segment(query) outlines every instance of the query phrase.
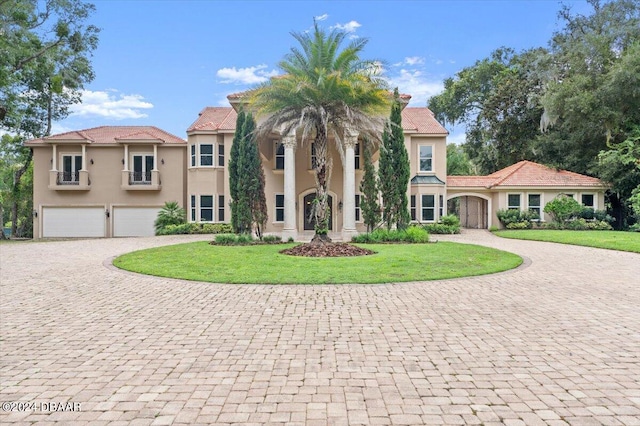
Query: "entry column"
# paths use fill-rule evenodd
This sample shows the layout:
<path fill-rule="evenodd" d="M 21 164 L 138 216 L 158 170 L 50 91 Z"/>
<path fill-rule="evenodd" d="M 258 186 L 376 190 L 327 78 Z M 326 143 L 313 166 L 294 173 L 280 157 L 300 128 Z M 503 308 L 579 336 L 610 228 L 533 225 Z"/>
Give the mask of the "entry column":
<path fill-rule="evenodd" d="M 355 214 L 355 154 L 354 149 L 357 142 L 358 132 L 351 128 L 347 128 L 344 137 L 344 152 L 343 175 L 343 220 L 342 237 L 343 241 L 347 242 L 351 240 L 352 236 L 356 235 Z"/>
<path fill-rule="evenodd" d="M 282 138 L 282 142 L 284 146 L 284 224 L 282 238 L 285 241 L 290 238 L 297 239 L 296 201 L 295 170 L 295 155 L 296 141 L 295 132 L 291 132 Z"/>

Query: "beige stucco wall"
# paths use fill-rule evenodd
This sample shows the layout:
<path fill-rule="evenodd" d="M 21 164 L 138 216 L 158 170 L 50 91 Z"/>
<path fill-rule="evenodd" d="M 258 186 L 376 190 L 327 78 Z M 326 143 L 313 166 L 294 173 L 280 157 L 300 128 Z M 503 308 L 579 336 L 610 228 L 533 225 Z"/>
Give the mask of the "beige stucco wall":
<path fill-rule="evenodd" d="M 435 176 L 442 181 L 446 183 L 446 136 L 405 135 L 405 146 L 409 154 L 410 168 L 410 179 L 417 175 L 424 176 Z M 446 186 L 441 184 L 410 184 L 407 193 L 409 200 L 409 204 L 411 204 L 411 195 L 416 196 L 416 223 L 428 223 L 437 222 L 440 218 L 440 211 L 446 216 Z M 423 172 L 419 170 L 419 147 L 422 145 L 431 145 L 433 148 L 432 154 L 433 172 Z M 435 214 L 434 221 L 426 221 L 422 220 L 422 195 L 435 195 Z M 444 201 L 440 204 L 440 197 Z"/>
<path fill-rule="evenodd" d="M 34 177 L 34 208 L 38 213 L 38 217 L 34 219 L 34 238 L 41 237 L 42 208 L 50 206 L 65 206 L 69 207 L 90 206 L 100 206 L 109 211 L 115 206 L 161 207 L 166 201 L 177 201 L 181 206 L 185 206 L 186 176 L 186 151 L 184 145 L 159 145 L 157 151 L 157 167 L 161 184 L 160 189 L 156 190 L 139 189 L 134 191 L 121 188 L 124 152 L 124 146 L 114 144 L 98 146 L 87 145 L 84 168 L 88 171 L 88 176 L 91 184 L 88 190 L 74 190 L 72 186 L 58 186 L 53 189 L 49 188 L 53 150 L 52 146 L 33 147 Z M 61 157 L 65 154 L 81 155 L 81 145 L 57 144 L 57 170 L 62 171 Z M 129 145 L 129 168 L 132 170 L 131 155 L 142 153 L 153 154 L 153 145 Z M 112 220 L 105 216 L 107 236 L 112 236 Z"/>
<path fill-rule="evenodd" d="M 490 226 L 502 227 L 497 216 L 497 211 L 507 209 L 508 205 L 508 194 L 520 194 L 521 204 L 521 210 L 525 210 L 529 209 L 528 200 L 528 194 L 541 194 L 541 210 L 544 210 L 545 205 L 561 194 L 572 194 L 574 198 L 581 203 L 583 194 L 589 194 L 594 195 L 595 209 L 600 210 L 605 209 L 604 200 L 604 190 L 596 188 L 582 188 L 578 187 L 568 188 L 547 188 L 543 190 L 539 188 L 512 187 L 510 188 L 501 188 L 498 190 L 488 190 L 480 188 L 449 188 L 446 196 L 450 199 L 463 196 L 479 196 L 486 200 L 490 200 L 489 213 L 491 215 Z M 541 221 L 551 221 L 551 217 L 542 211 L 541 216 Z"/>

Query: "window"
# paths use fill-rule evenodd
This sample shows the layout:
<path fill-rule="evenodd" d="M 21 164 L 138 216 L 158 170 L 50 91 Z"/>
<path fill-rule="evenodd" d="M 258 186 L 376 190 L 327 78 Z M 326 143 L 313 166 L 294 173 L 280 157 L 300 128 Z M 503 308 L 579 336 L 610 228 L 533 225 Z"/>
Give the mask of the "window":
<path fill-rule="evenodd" d="M 194 167 L 196 166 L 196 145 L 191 145 L 191 166 Z"/>
<path fill-rule="evenodd" d="M 82 168 L 82 155 L 62 155 L 62 163 L 63 167 L 62 174 L 62 179 L 58 179 L 65 183 L 75 183 L 79 182 L 79 172 Z"/>
<path fill-rule="evenodd" d="M 202 144 L 204 145 L 200 145 L 200 166 L 212 166 L 213 164 L 213 145 L 211 144 Z"/>
<path fill-rule="evenodd" d="M 593 194 L 582 194 L 581 199 L 583 206 L 587 208 L 595 209 L 595 199 Z"/>
<path fill-rule="evenodd" d="M 196 222 L 196 197 L 195 195 L 191 195 L 191 206 L 190 204 L 191 210 L 191 220 L 192 222 Z"/>
<path fill-rule="evenodd" d="M 360 143 L 356 143 L 355 146 L 354 150 L 354 154 L 355 166 L 354 164 L 355 169 L 360 169 L 361 152 L 360 150 L 361 148 Z"/>
<path fill-rule="evenodd" d="M 223 167 L 224 167 L 224 144 L 218 144 L 218 166 Z"/>
<path fill-rule="evenodd" d="M 213 222 L 213 196 L 209 195 L 200 195 L 200 221 L 205 222 Z"/>
<path fill-rule="evenodd" d="M 416 195 L 411 195 L 410 198 L 410 211 L 411 219 L 412 221 L 416 221 Z"/>
<path fill-rule="evenodd" d="M 218 198 L 218 222 L 224 222 L 225 218 L 225 212 L 224 195 L 219 195 Z"/>
<path fill-rule="evenodd" d="M 419 156 L 420 172 L 429 172 L 433 171 L 433 147 L 430 145 L 423 145 L 419 147 Z"/>
<path fill-rule="evenodd" d="M 435 195 L 422 195 L 422 221 L 435 221 Z"/>
<path fill-rule="evenodd" d="M 542 218 L 541 201 L 541 195 L 539 194 L 528 194 L 528 207 L 529 211 L 530 211 L 537 214 L 538 218 Z"/>
<path fill-rule="evenodd" d="M 284 145 L 279 141 L 275 141 L 275 169 L 278 170 L 283 170 L 284 168 L 284 160 L 285 152 L 284 154 L 285 149 Z"/>
<path fill-rule="evenodd" d="M 520 198 L 520 194 L 508 194 L 507 199 L 507 209 L 512 210 L 520 210 L 520 204 L 521 206 Z"/>
<path fill-rule="evenodd" d="M 312 143 L 311 146 L 311 168 L 314 169 L 317 167 L 317 157 L 316 152 L 315 143 Z"/>
<path fill-rule="evenodd" d="M 283 222 L 284 220 L 284 195 L 282 194 L 276 194 L 275 197 L 275 221 L 278 222 Z"/>
<path fill-rule="evenodd" d="M 444 215 L 444 199 L 443 195 L 439 195 L 439 218 L 442 218 Z"/>
<path fill-rule="evenodd" d="M 360 198 L 360 194 L 356 194 L 355 197 L 355 220 L 356 222 L 360 222 L 361 221 L 361 217 Z"/>
<path fill-rule="evenodd" d="M 151 183 L 151 173 L 154 167 L 154 159 L 153 155 L 133 155 L 132 157 L 133 169 L 130 181 L 133 183 Z"/>

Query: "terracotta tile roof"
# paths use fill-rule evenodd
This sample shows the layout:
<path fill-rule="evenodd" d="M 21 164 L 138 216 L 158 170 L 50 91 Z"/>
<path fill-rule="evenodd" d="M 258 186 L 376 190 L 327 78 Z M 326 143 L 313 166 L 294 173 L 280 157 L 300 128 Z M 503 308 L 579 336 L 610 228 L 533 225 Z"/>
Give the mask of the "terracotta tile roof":
<path fill-rule="evenodd" d="M 402 125 L 404 130 L 413 131 L 420 134 L 438 134 L 447 135 L 448 131 L 436 120 L 433 113 L 427 107 L 407 107 L 402 110 Z"/>
<path fill-rule="evenodd" d="M 86 141 L 93 144 L 114 144 L 124 140 L 138 140 L 161 141 L 168 144 L 186 144 L 185 140 L 154 126 L 102 126 L 94 128 L 57 134 L 47 137 L 30 140 L 25 142 L 26 145 L 32 145 L 36 146 L 47 142 L 64 141 Z"/>
<path fill-rule="evenodd" d="M 232 107 L 205 107 L 199 114 L 198 118 L 187 130 L 187 132 L 198 131 L 227 130 L 234 130 L 237 117 L 237 114 Z"/>
<path fill-rule="evenodd" d="M 234 130 L 237 115 L 234 109 L 230 107 L 205 107 L 199 114 L 198 118 L 187 130 L 187 132 L 200 131 Z M 413 108 L 407 107 L 402 110 L 403 129 L 421 134 L 448 134 L 447 130 L 438 123 L 433 114 L 428 108 Z"/>
<path fill-rule="evenodd" d="M 564 170 L 553 169 L 537 163 L 524 160 L 495 172 L 487 176 L 447 176 L 447 183 L 448 187 L 479 187 L 490 188 L 519 186 L 526 187 L 606 187 L 599 179 L 576 173 Z"/>

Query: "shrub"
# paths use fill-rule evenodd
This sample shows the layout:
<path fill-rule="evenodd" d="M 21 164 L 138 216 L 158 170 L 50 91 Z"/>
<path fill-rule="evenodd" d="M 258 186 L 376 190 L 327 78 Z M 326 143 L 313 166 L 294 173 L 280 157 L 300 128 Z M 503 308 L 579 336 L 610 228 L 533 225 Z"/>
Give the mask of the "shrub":
<path fill-rule="evenodd" d="M 549 214 L 556 223 L 565 224 L 572 219 L 578 218 L 584 209 L 582 205 L 572 198 L 564 195 L 560 195 L 545 205 L 544 212 Z"/>
<path fill-rule="evenodd" d="M 443 225 L 450 226 L 455 226 L 459 227 L 460 226 L 460 222 L 459 218 L 455 215 L 450 214 L 445 216 L 441 217 L 440 221 Z"/>
<path fill-rule="evenodd" d="M 282 242 L 282 240 L 280 236 L 270 235 L 265 235 L 262 239 L 263 242 L 269 244 L 274 244 Z"/>
<path fill-rule="evenodd" d="M 489 226 L 489 231 L 492 232 L 498 231 L 500 229 L 497 226 L 493 225 L 490 228 Z"/>
<path fill-rule="evenodd" d="M 156 219 L 154 223 L 155 229 L 157 235 L 162 235 L 160 233 L 162 229 L 170 225 L 178 225 L 186 223 L 186 215 L 185 210 L 181 208 L 177 202 L 173 201 L 171 202 L 165 202 L 164 207 L 160 210 Z"/>
<path fill-rule="evenodd" d="M 529 221 L 523 221 L 521 222 L 512 222 L 507 225 L 506 226 L 507 229 L 531 229 L 533 224 Z"/>
<path fill-rule="evenodd" d="M 217 234 L 215 240 L 215 244 L 220 245 L 244 245 L 253 243 L 254 240 L 250 234 Z"/>
<path fill-rule="evenodd" d="M 396 243 L 400 242 L 409 243 L 428 243 L 429 233 L 421 227 L 413 226 L 403 230 L 395 230 L 377 229 L 370 233 L 361 234 L 352 238 L 352 242 L 365 244 L 370 243 Z"/>
<path fill-rule="evenodd" d="M 433 224 L 429 224 L 423 225 L 424 230 L 431 234 L 455 234 L 460 233 L 460 227 L 452 225 L 447 225 L 443 223 L 435 223 Z"/>
<path fill-rule="evenodd" d="M 540 219 L 537 213 L 530 211 L 524 211 L 513 209 L 508 209 L 506 210 L 498 210 L 496 213 L 498 218 L 503 225 L 509 229 L 513 229 L 514 228 L 509 228 L 509 224 L 514 223 L 520 223 L 527 222 L 529 225 L 525 228 L 516 228 L 519 229 L 527 229 L 531 228 L 531 221 L 533 220 Z"/>

